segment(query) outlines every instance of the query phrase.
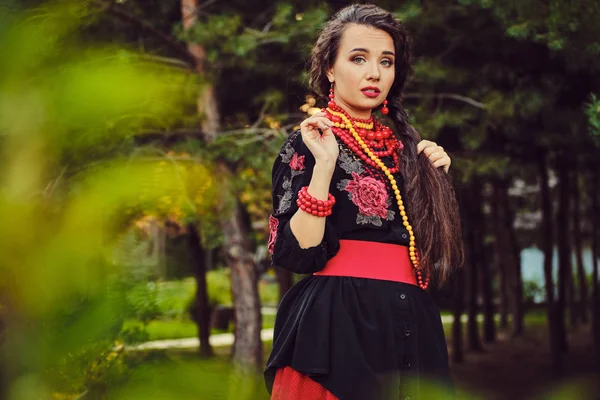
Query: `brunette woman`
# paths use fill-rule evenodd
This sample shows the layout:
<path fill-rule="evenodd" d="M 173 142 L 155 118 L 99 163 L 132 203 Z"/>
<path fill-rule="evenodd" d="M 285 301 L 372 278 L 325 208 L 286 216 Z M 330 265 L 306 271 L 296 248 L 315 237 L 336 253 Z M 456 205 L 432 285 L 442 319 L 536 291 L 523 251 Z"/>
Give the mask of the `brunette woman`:
<path fill-rule="evenodd" d="M 438 307 L 425 290 L 433 279 L 444 283 L 452 268 L 462 264 L 460 224 L 454 192 L 447 176 L 450 159 L 441 147 L 432 142 L 420 140 L 419 134 L 409 125 L 401 102 L 403 90 L 411 72 L 411 42 L 403 25 L 388 12 L 373 5 L 352 5 L 341 10 L 326 23 L 313 49 L 310 61 L 310 88 L 317 96 L 326 100 L 327 107 L 302 122 L 299 130 L 289 136 L 273 166 L 273 214 L 270 218 L 271 235 L 269 245 L 273 263 L 299 274 L 310 274 L 291 288 L 281 301 L 276 319 L 273 349 L 264 375 L 272 399 L 317 400 L 423 399 L 426 387 L 442 384 L 452 396 L 446 344 Z M 377 109 L 392 120 L 390 128 L 373 118 L 372 112 Z"/>

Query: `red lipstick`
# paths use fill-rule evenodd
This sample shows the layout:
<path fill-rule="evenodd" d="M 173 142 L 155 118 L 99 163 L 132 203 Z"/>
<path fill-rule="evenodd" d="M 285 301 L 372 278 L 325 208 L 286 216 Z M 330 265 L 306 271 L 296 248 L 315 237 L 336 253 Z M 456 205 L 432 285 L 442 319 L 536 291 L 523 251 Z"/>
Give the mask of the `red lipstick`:
<path fill-rule="evenodd" d="M 379 88 L 371 86 L 369 86 L 361 89 L 361 92 L 366 96 L 370 98 L 375 98 L 379 96 L 380 92 Z"/>

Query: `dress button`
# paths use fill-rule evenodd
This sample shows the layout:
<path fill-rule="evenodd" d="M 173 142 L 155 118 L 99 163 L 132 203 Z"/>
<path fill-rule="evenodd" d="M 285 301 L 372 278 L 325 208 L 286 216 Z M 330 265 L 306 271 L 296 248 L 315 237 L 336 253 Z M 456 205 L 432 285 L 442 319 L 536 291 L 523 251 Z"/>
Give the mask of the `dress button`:
<path fill-rule="evenodd" d="M 410 336 L 411 332 L 410 329 L 407 329 L 405 332 L 405 336 L 408 336 L 406 337 Z"/>
<path fill-rule="evenodd" d="M 409 236 L 405 233 L 404 233 L 401 235 L 403 239 L 407 239 L 408 237 Z"/>
<path fill-rule="evenodd" d="M 400 293 L 400 297 L 403 301 L 406 297 L 406 296 L 403 292 L 401 295 Z"/>

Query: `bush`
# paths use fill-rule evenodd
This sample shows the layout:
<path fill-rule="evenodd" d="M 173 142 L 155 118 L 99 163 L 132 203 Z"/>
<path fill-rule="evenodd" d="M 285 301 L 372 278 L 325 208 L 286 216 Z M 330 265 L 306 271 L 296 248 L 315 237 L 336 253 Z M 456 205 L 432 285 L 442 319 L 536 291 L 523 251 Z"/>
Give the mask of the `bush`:
<path fill-rule="evenodd" d="M 543 300 L 545 292 L 542 285 L 536 281 L 524 281 L 523 284 L 523 291 L 524 301 L 526 305 L 532 305 L 536 303 L 536 300 L 542 299 Z"/>
<path fill-rule="evenodd" d="M 277 306 L 279 302 L 279 284 L 276 282 L 261 280 L 258 285 L 259 294 L 261 301 L 262 306 Z"/>
<path fill-rule="evenodd" d="M 207 276 L 207 286 L 209 302 L 211 306 L 222 305 L 229 306 L 233 304 L 231 291 L 230 272 L 230 268 L 219 268 L 219 269 L 208 271 Z"/>

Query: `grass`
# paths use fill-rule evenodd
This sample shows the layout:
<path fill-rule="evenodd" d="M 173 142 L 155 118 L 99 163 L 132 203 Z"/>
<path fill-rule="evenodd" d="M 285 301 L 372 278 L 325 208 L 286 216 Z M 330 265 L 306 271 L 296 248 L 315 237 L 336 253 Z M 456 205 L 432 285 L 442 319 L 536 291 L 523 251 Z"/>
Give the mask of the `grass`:
<path fill-rule="evenodd" d="M 150 322 L 147 327 L 147 331 L 149 336 L 147 340 L 156 340 L 177 339 L 195 337 L 197 334 L 197 329 L 195 323 L 187 318 L 180 320 L 155 320 Z M 526 314 L 525 328 L 535 328 L 545 326 L 547 322 L 546 315 L 537 311 Z M 262 329 L 274 328 L 275 315 L 263 314 L 262 319 Z M 446 337 L 451 337 L 452 326 L 452 322 L 443 323 L 443 325 Z M 217 334 L 229 332 L 233 332 L 233 324 L 230 325 L 228 330 L 221 330 L 213 329 L 210 334 Z M 125 327 L 130 327 L 136 325 L 141 325 L 138 321 L 130 320 L 126 322 Z M 463 332 L 466 331 L 466 324 L 463 324 Z M 442 315 L 452 315 L 449 313 L 442 313 Z M 482 322 L 480 321 L 480 327 L 482 330 Z"/>
<path fill-rule="evenodd" d="M 177 399 L 182 400 L 223 400 L 227 399 L 252 400 L 269 400 L 262 375 L 262 371 L 246 376 L 242 376 L 235 373 L 229 357 L 230 347 L 226 347 L 227 354 L 221 352 L 221 348 L 214 348 L 218 352 L 213 359 L 200 359 L 195 351 L 158 351 L 138 352 L 127 355 L 129 368 L 128 377 L 119 385 L 111 385 L 107 398 L 118 400 L 124 399 L 131 400 Z M 267 343 L 264 348 L 266 354 L 270 353 L 271 346 Z"/>
<path fill-rule="evenodd" d="M 150 321 L 146 328 L 148 335 L 147 341 L 158 340 L 175 339 L 188 338 L 197 336 L 197 331 L 196 324 L 192 321 L 188 319 L 162 319 Z M 262 329 L 274 328 L 275 315 L 271 315 L 267 314 L 262 316 Z M 134 320 L 128 320 L 124 325 L 123 329 L 128 329 L 137 326 L 142 327 L 141 322 Z M 211 329 L 211 334 L 218 334 L 222 333 L 233 332 L 233 324 L 231 323 L 228 330 Z"/>
<path fill-rule="evenodd" d="M 186 279 L 158 282 L 159 302 L 158 306 L 161 312 L 168 313 L 173 310 L 184 311 L 187 305 L 194 295 L 196 286 L 194 278 L 184 278 Z M 228 270 L 212 270 L 207 273 L 207 284 L 209 301 L 215 304 L 232 305 L 231 297 L 230 280 L 228 274 Z M 279 287 L 277 282 L 265 280 L 260 280 L 258 284 L 259 295 L 262 306 L 276 306 L 279 298 Z"/>
<path fill-rule="evenodd" d="M 197 329 L 195 324 L 189 317 L 186 311 L 187 305 L 194 294 L 195 288 L 195 282 L 193 278 L 187 278 L 182 280 L 157 282 L 157 307 L 161 316 L 149 322 L 145 329 L 146 335 L 141 340 L 158 340 L 188 338 L 197 336 Z M 226 303 L 230 300 L 229 278 L 226 270 L 210 271 L 207 277 L 209 281 L 209 296 L 212 301 L 217 301 L 221 304 Z M 272 306 L 276 304 L 279 295 L 277 282 L 262 279 L 259 283 L 259 294 L 263 305 Z M 537 326 L 546 324 L 546 317 L 545 310 L 536 309 L 528 312 L 526 326 Z M 144 324 L 134 319 L 128 319 L 124 325 L 123 330 L 134 328 L 142 329 Z M 273 328 L 275 315 L 263 315 L 262 329 Z M 212 329 L 211 334 L 233 332 L 233 324 L 231 323 L 227 330 Z M 451 323 L 444 323 L 444 329 L 448 335 L 451 329 Z M 441 316 L 451 316 L 453 312 L 446 310 L 441 310 Z"/>
<path fill-rule="evenodd" d="M 130 318 L 126 320 L 122 328 L 121 339 L 127 343 L 134 343 L 153 340 L 176 339 L 194 337 L 198 334 L 195 323 L 189 317 L 188 306 L 193 299 L 195 293 L 196 285 L 194 278 L 186 278 L 180 280 L 149 282 L 139 286 L 132 292 L 130 301 L 135 305 L 135 311 Z M 231 300 L 230 280 L 227 269 L 218 269 L 207 272 L 207 277 L 209 301 L 213 304 L 230 305 Z M 259 281 L 259 294 L 262 306 L 273 306 L 277 304 L 279 295 L 279 286 L 274 280 L 264 279 Z M 274 315 L 263 315 L 263 328 L 272 328 L 274 324 Z M 212 329 L 211 334 L 233 332 L 232 322 L 226 330 Z M 145 327 L 141 320 L 142 316 L 147 316 L 150 312 L 154 317 Z"/>
<path fill-rule="evenodd" d="M 269 398 L 264 386 L 264 382 L 261 373 L 244 378 L 236 375 L 230 362 L 231 346 L 214 347 L 215 358 L 208 360 L 198 359 L 197 349 L 182 350 L 178 349 L 158 350 L 132 353 L 127 355 L 130 368 L 129 378 L 119 387 L 111 387 L 110 399 L 156 399 L 175 398 L 184 400 L 189 399 L 220 399 L 265 400 Z M 179 332 L 175 321 L 155 322 L 148 327 L 154 339 L 162 338 L 184 332 L 186 337 L 195 336 L 195 326 L 189 321 L 181 322 Z M 526 315 L 525 325 L 528 330 L 543 329 L 546 315 L 542 312 L 531 312 Z M 272 347 L 272 341 L 265 341 L 263 345 L 263 364 L 267 359 Z M 263 327 L 271 327 L 275 315 L 263 315 Z M 452 323 L 444 323 L 444 329 L 449 339 Z M 471 388 L 462 388 L 462 392 L 471 392 Z M 465 324 L 462 331 L 466 334 Z M 192 334 L 187 331 L 191 326 Z M 471 396 L 466 398 L 484 398 Z M 478 326 L 482 327 L 481 320 Z"/>

